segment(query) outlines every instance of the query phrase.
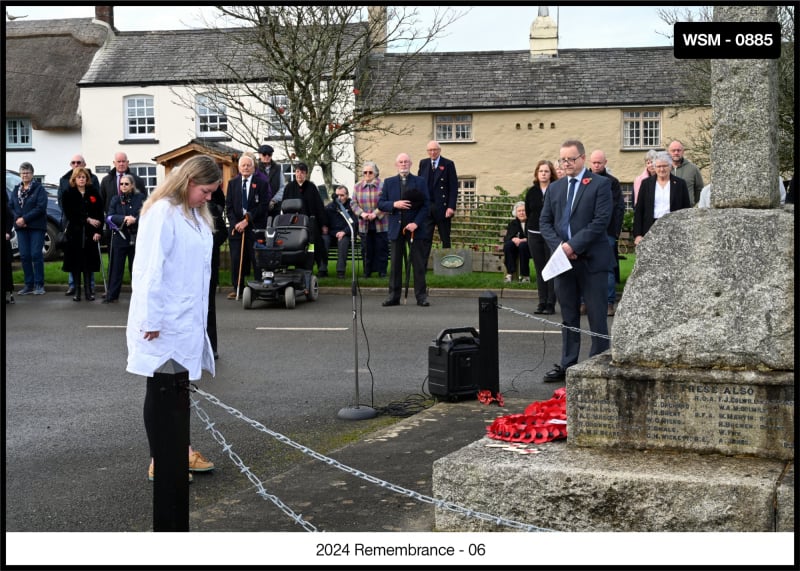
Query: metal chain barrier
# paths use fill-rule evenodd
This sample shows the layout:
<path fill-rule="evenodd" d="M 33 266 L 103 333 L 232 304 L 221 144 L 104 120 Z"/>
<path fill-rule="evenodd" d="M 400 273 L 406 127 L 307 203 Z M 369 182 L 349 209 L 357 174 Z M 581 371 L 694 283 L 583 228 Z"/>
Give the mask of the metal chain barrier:
<path fill-rule="evenodd" d="M 523 317 L 532 319 L 546 324 L 555 326 L 575 332 L 610 340 L 612 336 L 596 333 L 591 331 L 583 330 L 579 328 L 568 326 L 562 323 L 558 323 L 523 312 L 520 311 L 513 308 L 504 306 L 498 303 L 498 308 L 502 309 Z"/>
<path fill-rule="evenodd" d="M 283 435 L 267 428 L 257 421 L 249 418 L 237 409 L 223 403 L 216 397 L 190 384 L 191 390 L 239 419 L 279 441 L 292 447 L 313 458 L 366 481 L 423 503 L 430 503 L 437 507 L 458 513 L 465 516 L 525 531 L 555 531 L 550 529 L 538 527 L 463 507 L 456 504 L 419 493 L 385 481 L 348 466 L 298 443 Z M 214 424 L 206 412 L 201 408 L 196 400 L 192 397 L 191 404 L 198 416 L 206 425 L 206 429 L 212 432 L 213 437 L 223 446 L 223 450 L 257 488 L 259 494 L 273 502 L 285 513 L 308 531 L 320 531 L 304 520 L 276 497 L 265 492 L 261 481 L 247 468 L 239 457 L 234 453 L 222 434 L 214 428 Z"/>
<path fill-rule="evenodd" d="M 223 452 L 227 453 L 230 459 L 251 482 L 255 485 L 257 494 L 261 495 L 263 499 L 271 501 L 276 506 L 298 524 L 302 526 L 306 531 L 315 532 L 319 531 L 314 525 L 304 520 L 301 514 L 296 514 L 290 507 L 285 504 L 276 496 L 268 493 L 260 479 L 252 473 L 239 456 L 232 449 L 231 445 L 227 443 L 223 435 L 215 428 L 213 423 L 205 410 L 202 409 L 194 398 L 190 398 L 191 404 L 195 411 L 198 417 L 203 421 L 215 440 L 222 445 Z M 208 395 L 193 385 L 190 385 L 194 392 L 198 392 L 210 400 Z"/>

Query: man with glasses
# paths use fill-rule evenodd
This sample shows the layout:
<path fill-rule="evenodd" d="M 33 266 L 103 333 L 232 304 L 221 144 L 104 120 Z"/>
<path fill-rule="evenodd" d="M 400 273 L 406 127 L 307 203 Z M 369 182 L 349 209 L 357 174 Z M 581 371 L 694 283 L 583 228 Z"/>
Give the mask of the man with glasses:
<path fill-rule="evenodd" d="M 380 278 L 385 278 L 387 273 L 389 253 L 388 230 L 388 216 L 377 207 L 383 183 L 379 177 L 379 169 L 376 163 L 372 161 L 365 161 L 363 168 L 363 179 L 355 185 L 351 202 L 353 211 L 359 221 L 359 231 L 363 250 L 364 270 L 364 277 L 369 278 L 373 272 L 377 272 Z"/>
<path fill-rule="evenodd" d="M 562 314 L 562 348 L 561 363 L 544 375 L 543 382 L 564 382 L 567 368 L 577 363 L 580 351 L 581 335 L 578 331 L 581 324 L 579 305 L 582 296 L 586 305 L 590 329 L 593 333 L 589 355 L 593 356 L 609 349 L 606 297 L 607 275 L 614 262 L 612 249 L 606 237 L 606 231 L 612 214 L 613 204 L 610 180 L 585 168 L 586 157 L 584 145 L 578 140 L 568 140 L 561 144 L 559 162 L 564 169 L 565 176 L 552 183 L 546 193 L 540 219 L 540 232 L 553 252 L 560 248 L 571 263 L 571 269 L 555 277 L 555 289 Z"/>
<path fill-rule="evenodd" d="M 430 196 L 425 179 L 410 173 L 412 163 L 409 154 L 401 153 L 396 157 L 397 176 L 387 178 L 384 182 L 378 206 L 382 211 L 390 213 L 388 235 L 390 242 L 391 267 L 389 279 L 389 294 L 382 304 L 385 307 L 400 305 L 403 274 L 405 270 L 407 288 L 410 279 L 409 270 L 413 269 L 414 279 L 414 292 L 418 306 L 429 307 L 426 281 L 427 259 L 424 254 L 426 234 L 425 222 L 430 204 Z"/>
<path fill-rule="evenodd" d="M 100 191 L 100 183 L 97 177 L 87 166 L 84 157 L 80 154 L 76 154 L 71 158 L 69 170 L 59 179 L 59 188 L 57 198 L 59 207 L 62 208 L 62 216 L 61 225 L 64 225 L 62 202 L 63 195 L 70 187 L 69 182 L 74 169 L 80 167 L 84 167 L 90 174 L 90 185 Z M 75 288 L 72 273 L 68 271 L 68 289 L 65 293 L 65 296 L 73 296 L 75 293 Z M 90 284 L 91 291 L 93 292 L 95 288 L 95 276 L 91 273 Z"/>
<path fill-rule="evenodd" d="M 356 228 L 356 217 L 352 210 L 348 190 L 344 185 L 336 185 L 334 199 L 325 207 L 329 228 L 328 234 L 323 235 L 326 251 L 330 252 L 331 242 L 335 240 L 338 252 L 336 268 L 337 278 L 342 280 L 345 276 L 347 261 L 349 256 L 352 236 L 351 227 Z"/>

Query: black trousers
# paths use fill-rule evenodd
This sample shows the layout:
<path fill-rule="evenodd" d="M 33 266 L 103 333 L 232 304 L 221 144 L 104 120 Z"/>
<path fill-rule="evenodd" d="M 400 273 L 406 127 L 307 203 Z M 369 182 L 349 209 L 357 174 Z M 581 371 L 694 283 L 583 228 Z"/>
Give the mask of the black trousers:
<path fill-rule="evenodd" d="M 414 278 L 414 293 L 417 301 L 423 301 L 427 299 L 426 273 L 427 265 L 427 259 L 424 252 L 425 248 L 424 240 L 415 240 L 411 243 L 410 236 L 401 235 L 398 239 L 390 241 L 391 270 L 389 276 L 389 300 L 396 301 L 400 300 L 407 270 L 403 263 L 410 264 Z"/>
<path fill-rule="evenodd" d="M 607 270 L 599 272 L 589 272 L 585 261 L 578 259 L 572 263 L 573 269 L 555 277 L 555 288 L 561 310 L 564 325 L 580 329 L 581 323 L 579 308 L 582 298 L 587 306 L 587 315 L 591 331 L 608 337 L 607 308 Z M 565 328 L 562 331 L 562 351 L 561 366 L 566 369 L 578 362 L 582 334 Z M 589 357 L 602 353 L 610 347 L 610 340 L 592 335 Z"/>
<path fill-rule="evenodd" d="M 542 272 L 552 253 L 544 238 L 538 233 L 528 232 L 528 245 L 534 264 L 536 274 L 539 305 L 554 306 L 556 301 L 555 284 L 554 278 L 546 282 L 542 277 Z"/>

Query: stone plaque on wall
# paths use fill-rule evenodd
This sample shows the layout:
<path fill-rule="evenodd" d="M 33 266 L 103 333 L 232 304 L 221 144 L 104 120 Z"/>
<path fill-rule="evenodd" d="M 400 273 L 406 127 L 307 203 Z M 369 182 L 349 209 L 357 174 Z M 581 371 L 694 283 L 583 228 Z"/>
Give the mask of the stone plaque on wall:
<path fill-rule="evenodd" d="M 574 445 L 594 447 L 677 450 L 732 455 L 748 455 L 777 459 L 794 459 L 794 397 L 793 372 L 775 372 L 704 370 L 634 367 L 616 367 L 610 364 L 610 356 L 604 355 L 570 368 L 567 381 L 567 403 L 569 442 Z"/>
<path fill-rule="evenodd" d="M 457 275 L 472 272 L 472 250 L 460 248 L 459 249 L 451 248 L 449 249 L 436 249 L 432 250 L 433 264 L 434 275 Z"/>

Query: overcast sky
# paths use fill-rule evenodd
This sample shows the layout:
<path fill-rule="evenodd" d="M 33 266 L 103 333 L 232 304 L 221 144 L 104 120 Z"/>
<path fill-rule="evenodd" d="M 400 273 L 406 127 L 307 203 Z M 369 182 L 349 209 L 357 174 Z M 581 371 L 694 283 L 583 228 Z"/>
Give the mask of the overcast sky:
<path fill-rule="evenodd" d="M 670 34 L 671 28 L 663 23 L 656 12 L 664 4 L 647 6 L 635 5 L 597 6 L 563 5 L 559 8 L 548 6 L 549 14 L 554 20 L 559 19 L 559 47 L 563 49 L 577 48 L 668 46 L 672 42 L 663 34 Z M 450 8 L 464 15 L 448 28 L 447 36 L 438 41 L 435 47 L 436 51 L 528 50 L 529 46 L 529 30 L 538 13 L 538 5 L 524 7 L 492 5 L 471 7 L 457 5 Z M 212 7 L 186 6 L 127 6 L 117 4 L 114 13 L 115 26 L 122 31 L 179 29 L 203 27 L 201 13 L 212 15 L 216 12 Z M 14 16 L 25 16 L 30 19 L 81 18 L 94 17 L 94 6 L 18 5 L 6 5 L 8 13 Z M 433 11 L 433 7 L 419 7 L 420 12 Z"/>

